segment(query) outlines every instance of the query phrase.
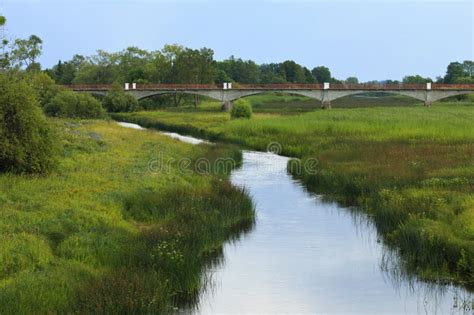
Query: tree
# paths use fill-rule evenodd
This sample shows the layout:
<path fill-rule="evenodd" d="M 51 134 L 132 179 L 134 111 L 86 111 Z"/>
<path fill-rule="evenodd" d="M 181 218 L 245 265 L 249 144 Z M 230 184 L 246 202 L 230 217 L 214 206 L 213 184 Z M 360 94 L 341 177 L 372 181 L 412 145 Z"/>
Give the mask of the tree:
<path fill-rule="evenodd" d="M 138 110 L 139 106 L 138 102 L 131 94 L 126 94 L 119 84 L 115 84 L 112 88 L 103 99 L 103 104 L 107 111 L 112 112 L 132 112 Z"/>
<path fill-rule="evenodd" d="M 280 71 L 280 64 L 274 63 L 270 63 L 272 64 L 262 64 L 260 67 L 260 78 L 259 82 L 267 84 L 272 83 L 284 83 L 287 81 L 286 80 L 284 76 Z"/>
<path fill-rule="evenodd" d="M 348 77 L 345 81 L 345 83 L 350 84 L 359 84 L 359 81 L 357 77 Z"/>
<path fill-rule="evenodd" d="M 454 83 L 459 84 L 474 84 L 474 77 L 464 76 L 465 77 L 460 77 L 455 79 Z"/>
<path fill-rule="evenodd" d="M 43 173 L 52 169 L 54 164 L 54 158 L 56 150 L 54 133 L 52 128 L 44 116 L 36 98 L 36 94 L 32 87 L 24 80 L 15 80 L 5 74 L 0 74 L 0 171 L 8 171 L 20 173 Z"/>
<path fill-rule="evenodd" d="M 329 68 L 322 66 L 318 66 L 320 67 L 316 67 L 311 71 L 317 83 L 319 83 L 330 82 L 331 78 L 331 74 Z"/>
<path fill-rule="evenodd" d="M 228 59 L 217 63 L 217 68 L 223 71 L 235 82 L 243 83 L 248 84 L 255 84 L 260 82 L 260 69 L 258 65 L 254 62 L 250 60 L 245 61 L 239 58 L 234 58 L 236 57 L 232 56 Z"/>
<path fill-rule="evenodd" d="M 423 78 L 422 76 L 418 75 L 408 75 L 410 76 L 405 76 L 402 81 L 405 84 L 421 84 L 429 82 L 433 82 L 431 78 Z"/>
<path fill-rule="evenodd" d="M 444 83 L 454 83 L 457 78 L 465 76 L 464 68 L 462 64 L 458 62 L 452 62 L 448 65 L 447 69 L 446 74 L 444 78 Z"/>
<path fill-rule="evenodd" d="M 474 75 L 474 61 L 466 60 L 465 60 L 462 65 L 465 76 L 469 77 L 473 77 Z"/>
<path fill-rule="evenodd" d="M 61 84 L 72 84 L 76 76 L 78 70 L 84 61 L 85 59 L 84 57 L 79 55 L 75 55 L 71 61 L 63 62 L 60 59 L 57 64 L 50 69 L 46 70 L 46 73 L 55 80 L 56 83 Z"/>
<path fill-rule="evenodd" d="M 305 83 L 315 83 L 315 81 L 316 81 L 311 72 L 308 68 L 304 67 L 303 68 L 303 69 L 305 77 Z"/>
<path fill-rule="evenodd" d="M 8 52 L 6 52 L 6 48 L 8 44 L 8 40 L 5 38 L 4 31 L 4 26 L 6 23 L 6 19 L 4 16 L 0 15 L 0 69 L 4 69 L 8 68 L 9 64 L 10 64 Z"/>
<path fill-rule="evenodd" d="M 60 88 L 48 74 L 40 72 L 30 72 L 25 76 L 26 82 L 35 90 L 38 97 L 38 101 L 42 108 L 49 104 L 54 97 L 60 92 Z"/>
<path fill-rule="evenodd" d="M 280 67 L 281 71 L 283 74 L 286 81 L 286 82 L 295 83 L 305 83 L 306 79 L 306 77 L 303 68 L 295 62 L 291 60 L 286 60 L 288 61 L 283 62 Z"/>
<path fill-rule="evenodd" d="M 63 90 L 57 94 L 45 108 L 45 112 L 50 116 L 73 118 L 82 118 L 86 119 L 91 118 L 101 118 L 104 114 L 104 110 L 101 103 L 91 95 L 87 93 L 78 93 L 68 90 Z"/>
<path fill-rule="evenodd" d="M 32 69 L 35 67 L 32 65 L 36 64 L 36 59 L 41 55 L 42 47 L 42 41 L 39 37 L 35 35 L 31 35 L 28 39 L 17 39 L 14 41 L 13 48 L 11 54 L 13 61 L 20 67 L 25 66 L 28 68 Z"/>

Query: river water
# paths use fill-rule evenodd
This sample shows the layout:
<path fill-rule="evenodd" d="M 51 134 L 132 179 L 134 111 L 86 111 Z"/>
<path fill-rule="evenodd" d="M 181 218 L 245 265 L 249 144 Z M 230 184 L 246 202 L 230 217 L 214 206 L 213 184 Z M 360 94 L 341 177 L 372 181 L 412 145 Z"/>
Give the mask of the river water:
<path fill-rule="evenodd" d="M 370 221 L 362 213 L 341 207 L 337 204 L 325 202 L 318 196 L 307 192 L 303 186 L 286 172 L 287 158 L 268 153 L 243 151 L 243 166 L 233 171 L 231 178 L 232 183 L 238 186 L 246 187 L 256 204 L 257 216 L 255 227 L 238 241 L 230 242 L 224 246 L 224 254 L 220 264 L 214 264 L 205 276 L 211 279 L 209 287 L 203 292 L 199 302 L 193 310 L 185 311 L 197 314 L 261 313 L 388 314 L 472 314 L 473 296 L 460 287 L 430 285 L 404 275 L 397 267 L 397 256 L 383 245 Z M 179 140 L 195 143 L 197 139 L 190 141 L 191 137 L 173 136 Z"/>

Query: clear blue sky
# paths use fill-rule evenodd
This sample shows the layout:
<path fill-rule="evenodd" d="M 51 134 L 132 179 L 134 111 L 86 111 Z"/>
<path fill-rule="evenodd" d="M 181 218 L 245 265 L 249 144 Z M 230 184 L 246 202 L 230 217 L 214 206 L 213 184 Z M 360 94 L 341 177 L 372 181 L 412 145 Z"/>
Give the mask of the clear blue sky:
<path fill-rule="evenodd" d="M 40 61 L 43 66 L 51 66 L 59 60 L 68 60 L 75 54 L 91 55 L 98 49 L 117 51 L 131 45 L 151 50 L 160 49 L 167 43 L 177 43 L 194 48 L 207 47 L 214 49 L 216 59 L 220 60 L 233 55 L 261 63 L 276 62 L 291 59 L 310 68 L 320 65 L 328 66 L 335 77 L 343 79 L 349 76 L 356 76 L 363 80 L 382 79 L 399 79 L 408 74 L 419 74 L 432 77 L 444 74 L 448 63 L 452 61 L 473 59 L 474 43 L 473 34 L 474 22 L 473 1 L 372 1 L 259 1 L 220 1 L 84 0 L 0 0 L 0 12 L 6 16 L 8 21 L 7 32 L 12 37 L 26 37 L 31 34 L 36 34 L 44 40 L 44 51 Z"/>

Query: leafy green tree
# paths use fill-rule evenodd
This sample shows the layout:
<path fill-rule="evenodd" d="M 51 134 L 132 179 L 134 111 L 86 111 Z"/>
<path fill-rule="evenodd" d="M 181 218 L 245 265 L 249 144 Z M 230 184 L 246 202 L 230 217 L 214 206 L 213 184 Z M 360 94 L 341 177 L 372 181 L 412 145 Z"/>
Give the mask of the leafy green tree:
<path fill-rule="evenodd" d="M 137 47 L 127 47 L 126 49 L 116 54 L 111 55 L 112 62 L 117 65 L 117 75 L 116 82 L 122 82 L 120 83 L 131 82 L 136 82 L 146 80 L 146 65 L 150 59 L 150 54 L 147 50 L 140 49 Z"/>
<path fill-rule="evenodd" d="M 78 93 L 68 90 L 63 90 L 58 93 L 44 109 L 49 116 L 73 118 L 82 118 L 86 119 L 91 118 L 100 118 L 104 116 L 105 112 L 100 102 L 91 95 L 87 93 Z"/>
<path fill-rule="evenodd" d="M 137 100 L 131 95 L 126 93 L 118 84 L 114 84 L 112 88 L 103 99 L 103 104 L 107 111 L 112 112 L 131 112 L 135 111 L 139 109 L 139 104 Z"/>
<path fill-rule="evenodd" d="M 303 68 L 295 62 L 291 60 L 287 60 L 281 64 L 280 68 L 285 78 L 286 82 L 293 83 L 303 83 L 306 81 L 306 77 Z"/>
<path fill-rule="evenodd" d="M 473 77 L 474 75 L 474 61 L 470 60 L 465 60 L 462 65 L 463 67 L 464 72 L 465 76 L 469 77 Z"/>
<path fill-rule="evenodd" d="M 280 64 L 274 63 L 270 63 L 272 64 L 262 64 L 260 67 L 260 83 L 268 84 L 272 83 L 276 84 L 281 83 L 286 83 L 286 79 L 284 75 L 280 70 Z"/>
<path fill-rule="evenodd" d="M 431 78 L 423 78 L 422 76 L 418 75 L 408 75 L 410 76 L 405 76 L 402 81 L 402 83 L 407 84 L 421 84 L 429 82 L 433 82 Z"/>
<path fill-rule="evenodd" d="M 448 65 L 446 74 L 444 78 L 444 83 L 455 83 L 456 79 L 465 76 L 464 68 L 462 64 L 458 62 L 452 62 Z"/>
<path fill-rule="evenodd" d="M 7 53 L 6 48 L 8 44 L 9 43 L 4 34 L 4 26 L 6 23 L 6 19 L 4 16 L 0 15 L 0 70 L 4 70 L 8 68 L 10 64 L 10 60 L 8 52 Z"/>
<path fill-rule="evenodd" d="M 55 80 L 56 84 L 66 84 L 64 85 L 72 84 L 76 76 L 77 71 L 81 66 L 85 59 L 84 57 L 79 55 L 75 55 L 72 60 L 63 63 L 61 60 L 52 68 L 45 71 Z"/>
<path fill-rule="evenodd" d="M 463 77 L 459 77 L 455 79 L 454 83 L 459 84 L 474 84 L 474 77 L 465 76 Z"/>
<path fill-rule="evenodd" d="M 260 69 L 258 65 L 254 62 L 250 60 L 245 61 L 239 58 L 237 60 L 233 55 L 228 59 L 217 63 L 218 69 L 223 70 L 233 80 L 231 81 L 247 84 L 254 84 L 260 82 Z"/>
<path fill-rule="evenodd" d="M 40 72 L 30 72 L 24 77 L 29 84 L 36 92 L 38 96 L 38 100 L 40 104 L 43 108 L 50 103 L 53 98 L 60 92 L 60 88 L 48 74 Z"/>
<path fill-rule="evenodd" d="M 319 66 L 312 69 L 312 71 L 311 71 L 317 83 L 319 83 L 330 82 L 331 78 L 331 74 L 329 68 L 323 66 Z"/>
<path fill-rule="evenodd" d="M 316 81 L 311 72 L 308 68 L 304 67 L 303 68 L 303 69 L 305 77 L 305 83 L 311 84 L 309 83 L 315 83 Z"/>
<path fill-rule="evenodd" d="M 14 41 L 13 48 L 11 52 L 11 57 L 15 64 L 19 67 L 25 66 L 31 69 L 37 69 L 38 66 L 35 67 L 36 62 L 37 58 L 41 55 L 42 49 L 42 41 L 39 37 L 35 35 L 31 35 L 28 39 L 17 39 Z"/>
<path fill-rule="evenodd" d="M 345 83 L 350 84 L 359 84 L 359 81 L 357 77 L 348 77 L 345 81 Z"/>
<path fill-rule="evenodd" d="M 34 89 L 24 80 L 15 80 L 4 74 L 0 74 L 0 171 L 8 171 L 20 173 L 43 173 L 51 170 L 55 164 L 56 138 L 52 128 L 44 116 L 38 103 Z"/>

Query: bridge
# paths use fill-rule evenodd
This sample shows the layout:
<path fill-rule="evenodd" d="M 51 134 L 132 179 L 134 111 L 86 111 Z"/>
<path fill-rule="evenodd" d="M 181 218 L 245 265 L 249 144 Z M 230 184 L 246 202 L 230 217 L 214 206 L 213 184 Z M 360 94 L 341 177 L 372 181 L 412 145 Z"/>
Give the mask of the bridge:
<path fill-rule="evenodd" d="M 334 84 L 330 83 L 316 84 L 239 84 L 235 83 L 211 84 L 130 84 L 126 83 L 123 88 L 125 92 L 130 94 L 138 100 L 158 95 L 182 93 L 205 96 L 220 101 L 224 110 L 229 110 L 232 106 L 232 102 L 243 97 L 269 92 L 301 95 L 321 101 L 323 108 L 331 108 L 331 101 L 347 96 L 364 93 L 379 92 L 398 94 L 414 98 L 424 102 L 425 106 L 430 107 L 433 102 L 452 96 L 474 93 L 474 84 L 439 84 L 435 83 L 417 84 Z M 79 92 L 87 92 L 98 95 L 105 95 L 112 89 L 112 85 L 68 85 L 67 88 Z"/>

